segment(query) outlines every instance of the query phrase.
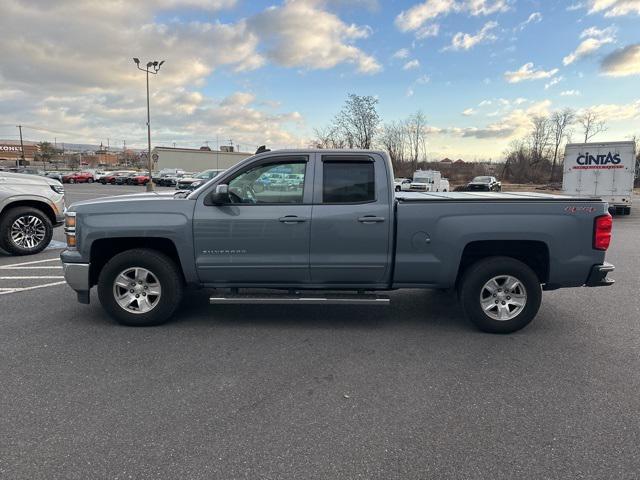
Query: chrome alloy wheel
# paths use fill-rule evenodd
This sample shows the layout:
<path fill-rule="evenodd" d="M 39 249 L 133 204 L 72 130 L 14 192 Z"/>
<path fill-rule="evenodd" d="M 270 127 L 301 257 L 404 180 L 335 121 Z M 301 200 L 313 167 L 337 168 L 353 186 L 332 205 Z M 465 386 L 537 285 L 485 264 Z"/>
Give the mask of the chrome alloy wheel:
<path fill-rule="evenodd" d="M 480 294 L 480 301 L 481 307 L 485 314 L 495 320 L 502 321 L 512 320 L 522 312 L 526 305 L 527 297 L 526 290 L 522 282 L 515 277 L 508 275 L 499 275 L 486 282 L 482 288 Z"/>
<path fill-rule="evenodd" d="M 12 242 L 19 247 L 27 249 L 32 249 L 37 247 L 46 238 L 46 228 L 44 222 L 38 217 L 31 215 L 24 215 L 15 220 L 10 229 L 10 234 Z"/>
<path fill-rule="evenodd" d="M 147 313 L 156 307 L 161 297 L 162 291 L 160 282 L 154 273 L 147 269 L 140 267 L 131 267 L 124 270 L 117 275 L 114 281 L 113 290 L 114 297 L 119 306 L 129 313 L 140 314 Z"/>

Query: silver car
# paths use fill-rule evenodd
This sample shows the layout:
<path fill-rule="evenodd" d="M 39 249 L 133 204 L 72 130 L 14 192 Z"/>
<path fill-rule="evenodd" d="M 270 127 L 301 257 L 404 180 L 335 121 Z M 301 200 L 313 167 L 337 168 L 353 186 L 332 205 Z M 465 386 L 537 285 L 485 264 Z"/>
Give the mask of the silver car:
<path fill-rule="evenodd" d="M 26 255 L 38 253 L 44 249 L 51 241 L 54 227 L 62 224 L 64 220 L 64 188 L 59 181 L 49 178 L 32 175 L 18 174 L 0 171 L 0 248 L 11 254 L 18 255 Z"/>

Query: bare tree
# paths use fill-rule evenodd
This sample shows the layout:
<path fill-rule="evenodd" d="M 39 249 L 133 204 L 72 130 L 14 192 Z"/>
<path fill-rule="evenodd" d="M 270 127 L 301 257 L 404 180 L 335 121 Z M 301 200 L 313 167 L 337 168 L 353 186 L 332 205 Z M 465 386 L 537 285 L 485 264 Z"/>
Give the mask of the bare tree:
<path fill-rule="evenodd" d="M 318 128 L 314 129 L 315 136 L 314 145 L 316 148 L 331 149 L 341 149 L 346 147 L 346 142 L 335 125 L 331 125 L 324 128 Z"/>
<path fill-rule="evenodd" d="M 380 145 L 387 151 L 392 162 L 393 167 L 395 172 L 400 172 L 404 170 L 405 154 L 407 147 L 407 132 L 403 123 L 394 121 L 384 125 L 379 140 Z"/>
<path fill-rule="evenodd" d="M 427 123 L 425 115 L 422 111 L 419 111 L 409 117 L 405 122 L 405 127 L 409 152 L 409 157 L 413 164 L 414 170 L 417 166 L 418 162 L 422 159 L 421 154 L 424 156 L 426 149 L 426 127 Z"/>
<path fill-rule="evenodd" d="M 349 148 L 371 149 L 380 119 L 376 109 L 378 99 L 372 96 L 360 96 L 353 94 L 349 94 L 344 107 L 335 119 L 335 125 L 340 129 Z"/>
<path fill-rule="evenodd" d="M 607 129 L 605 121 L 601 119 L 597 112 L 591 109 L 589 109 L 577 117 L 577 121 L 582 127 L 584 135 L 584 143 L 586 143 L 592 138 L 599 133 L 606 131 Z"/>
<path fill-rule="evenodd" d="M 531 164 L 534 165 L 542 161 L 547 155 L 550 144 L 552 133 L 552 124 L 549 118 L 545 116 L 539 115 L 533 117 L 532 121 L 533 125 L 533 129 L 529 136 L 529 144 L 531 151 Z"/>
<path fill-rule="evenodd" d="M 549 181 L 551 183 L 554 179 L 555 170 L 557 163 L 559 150 L 563 142 L 570 134 L 570 127 L 575 121 L 575 111 L 569 108 L 564 109 L 553 113 L 550 120 L 551 124 L 553 147 L 553 154 L 551 170 Z"/>

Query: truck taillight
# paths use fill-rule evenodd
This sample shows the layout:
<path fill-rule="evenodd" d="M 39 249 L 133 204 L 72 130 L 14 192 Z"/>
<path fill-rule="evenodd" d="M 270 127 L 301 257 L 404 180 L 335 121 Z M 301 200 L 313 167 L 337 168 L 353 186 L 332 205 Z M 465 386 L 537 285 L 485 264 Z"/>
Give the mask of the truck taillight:
<path fill-rule="evenodd" d="M 612 229 L 613 223 L 612 216 L 608 213 L 605 215 L 599 216 L 595 218 L 594 225 L 593 247 L 594 249 L 606 251 L 609 247 L 612 235 Z"/>

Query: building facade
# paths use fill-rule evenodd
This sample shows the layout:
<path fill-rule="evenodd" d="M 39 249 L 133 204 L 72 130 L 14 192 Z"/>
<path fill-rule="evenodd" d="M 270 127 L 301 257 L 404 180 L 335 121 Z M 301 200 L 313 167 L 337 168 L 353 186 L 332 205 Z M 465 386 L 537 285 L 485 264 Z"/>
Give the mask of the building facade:
<path fill-rule="evenodd" d="M 159 171 L 163 169 L 181 169 L 188 172 L 197 172 L 209 169 L 227 169 L 254 154 L 245 152 L 206 150 L 186 148 L 156 147 L 152 151 L 152 158 L 154 161 L 154 170 Z"/>

